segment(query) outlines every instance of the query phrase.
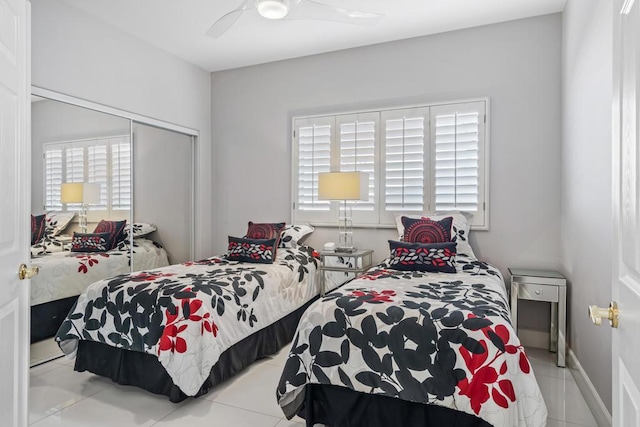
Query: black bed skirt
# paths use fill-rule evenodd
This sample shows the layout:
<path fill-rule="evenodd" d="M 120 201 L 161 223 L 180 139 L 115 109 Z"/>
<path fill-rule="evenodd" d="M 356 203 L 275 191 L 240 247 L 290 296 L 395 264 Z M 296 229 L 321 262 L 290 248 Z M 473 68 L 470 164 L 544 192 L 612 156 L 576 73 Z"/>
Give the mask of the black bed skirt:
<path fill-rule="evenodd" d="M 323 424 L 330 427 L 393 427 L 397 426 L 410 427 L 492 427 L 487 422 L 473 415 L 434 405 L 426 405 L 380 395 L 366 394 L 342 387 L 330 385 L 308 384 L 305 389 L 305 398 L 304 403 L 298 415 L 306 419 L 306 427 L 312 427 L 316 424 Z"/>
<path fill-rule="evenodd" d="M 54 336 L 78 298 L 78 296 L 71 297 L 36 305 L 31 307 L 31 328 L 30 339 L 31 343 L 37 342 Z"/>
<path fill-rule="evenodd" d="M 98 342 L 80 340 L 74 369 L 79 372 L 88 371 L 111 379 L 115 382 L 124 385 L 133 385 L 157 394 L 168 396 L 171 402 L 180 402 L 188 397 L 175 384 L 155 355 L 115 348 Z M 211 387 L 224 381 L 244 369 L 256 360 L 276 353 L 292 340 L 299 321 L 303 313 L 315 299 L 285 317 L 240 341 L 222 353 L 218 361 L 212 368 L 209 377 L 202 386 L 195 397 L 206 394 Z"/>

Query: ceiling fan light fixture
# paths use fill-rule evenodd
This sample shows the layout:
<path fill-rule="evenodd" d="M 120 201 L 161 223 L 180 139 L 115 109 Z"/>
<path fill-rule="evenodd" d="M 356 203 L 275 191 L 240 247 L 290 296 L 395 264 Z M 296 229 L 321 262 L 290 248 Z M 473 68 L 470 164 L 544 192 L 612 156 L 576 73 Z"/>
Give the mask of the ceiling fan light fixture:
<path fill-rule="evenodd" d="M 257 0 L 257 8 L 260 15 L 265 18 L 270 19 L 281 19 L 285 17 L 288 13 L 288 2 L 285 0 Z"/>

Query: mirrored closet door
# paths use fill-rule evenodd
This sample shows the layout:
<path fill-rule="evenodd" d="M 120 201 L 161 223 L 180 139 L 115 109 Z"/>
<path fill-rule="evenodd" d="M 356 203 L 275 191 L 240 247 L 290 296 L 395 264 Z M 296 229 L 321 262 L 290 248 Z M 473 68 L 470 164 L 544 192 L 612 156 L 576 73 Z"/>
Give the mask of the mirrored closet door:
<path fill-rule="evenodd" d="M 38 342 L 54 336 L 59 326 L 79 295 L 92 283 L 118 275 L 143 270 L 151 270 L 171 264 L 192 260 L 194 252 L 194 157 L 195 135 L 183 133 L 152 119 L 147 122 L 120 112 L 95 104 L 36 88 L 32 100 L 31 132 L 32 148 L 32 215 L 31 219 L 32 265 L 39 267 L 40 273 L 31 280 L 31 342 Z M 49 357 L 32 346 L 32 362 L 42 362 Z M 55 343 L 49 350 L 58 355 Z"/>

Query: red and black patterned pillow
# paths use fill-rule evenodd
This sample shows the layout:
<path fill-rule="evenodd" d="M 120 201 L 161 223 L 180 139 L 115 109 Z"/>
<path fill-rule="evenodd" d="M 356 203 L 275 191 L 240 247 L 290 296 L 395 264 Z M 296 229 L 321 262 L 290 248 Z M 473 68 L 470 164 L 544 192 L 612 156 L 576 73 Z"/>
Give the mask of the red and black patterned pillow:
<path fill-rule="evenodd" d="M 37 216 L 31 215 L 31 245 L 34 245 L 40 241 L 44 237 L 45 229 L 45 225 L 46 215 L 42 214 Z"/>
<path fill-rule="evenodd" d="M 124 231 L 126 224 L 126 220 L 119 221 L 115 221 L 101 220 L 94 229 L 94 233 L 109 233 L 110 241 L 110 246 L 107 250 L 114 249 L 117 245 L 124 237 Z"/>
<path fill-rule="evenodd" d="M 226 256 L 228 260 L 252 263 L 257 263 L 272 264 L 275 258 L 276 242 L 277 238 L 265 239 L 256 239 L 240 238 L 229 236 L 228 239 L 229 243 L 228 248 L 228 252 Z"/>
<path fill-rule="evenodd" d="M 453 217 L 447 217 L 437 221 L 432 220 L 428 218 L 422 218 L 418 219 L 406 217 L 401 218 L 404 229 L 403 241 L 413 243 L 445 243 L 451 241 L 451 232 Z"/>
<path fill-rule="evenodd" d="M 389 268 L 397 270 L 454 273 L 456 272 L 455 262 L 456 250 L 456 242 L 426 244 L 401 242 L 389 240 L 390 251 Z"/>
<path fill-rule="evenodd" d="M 285 227 L 286 223 L 285 222 L 277 223 L 256 223 L 249 221 L 246 235 L 244 237 L 248 239 L 276 239 L 276 246 L 274 252 L 274 260 L 275 258 L 275 252 L 280 243 L 281 233 Z"/>
<path fill-rule="evenodd" d="M 105 252 L 109 250 L 112 244 L 111 238 L 109 232 L 99 233 L 80 233 L 74 232 L 72 240 L 71 252 Z"/>

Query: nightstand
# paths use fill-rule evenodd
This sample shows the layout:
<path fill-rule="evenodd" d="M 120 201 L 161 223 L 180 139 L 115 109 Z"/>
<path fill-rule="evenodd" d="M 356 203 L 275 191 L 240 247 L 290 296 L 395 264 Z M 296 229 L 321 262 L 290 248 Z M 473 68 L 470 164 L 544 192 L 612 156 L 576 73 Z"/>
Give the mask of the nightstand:
<path fill-rule="evenodd" d="M 321 274 L 321 296 L 324 296 L 326 291 L 326 283 L 325 273 L 329 271 L 336 272 L 353 273 L 357 277 L 361 275 L 371 267 L 373 263 L 372 255 L 374 251 L 366 249 L 352 252 L 320 251 L 320 265 L 319 269 Z M 327 260 L 331 258 L 343 258 L 347 262 L 337 265 L 327 265 Z M 349 258 L 352 262 L 348 262 Z"/>
<path fill-rule="evenodd" d="M 518 299 L 542 301 L 551 303 L 551 320 L 549 348 L 551 352 L 557 352 L 557 366 L 565 368 L 566 348 L 566 279 L 559 273 L 555 271 L 530 269 L 508 268 L 511 275 L 511 314 L 513 327 L 517 334 L 518 308 Z"/>

